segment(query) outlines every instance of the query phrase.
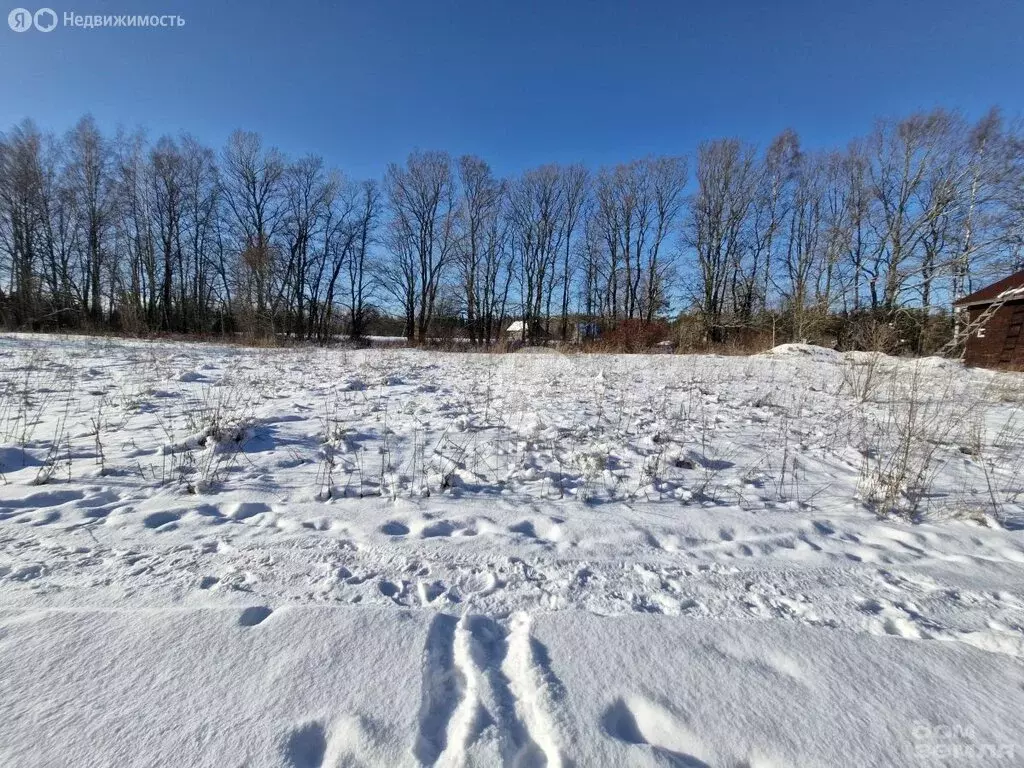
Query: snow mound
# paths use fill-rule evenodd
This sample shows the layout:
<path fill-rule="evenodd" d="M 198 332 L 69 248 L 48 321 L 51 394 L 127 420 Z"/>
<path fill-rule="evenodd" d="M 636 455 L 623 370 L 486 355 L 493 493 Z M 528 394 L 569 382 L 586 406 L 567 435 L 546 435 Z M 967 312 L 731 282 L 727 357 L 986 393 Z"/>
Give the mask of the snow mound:
<path fill-rule="evenodd" d="M 963 365 L 960 361 L 937 356 L 931 356 L 918 359 L 917 364 L 923 368 L 938 370 L 946 370 L 950 371 L 962 369 Z"/>
<path fill-rule="evenodd" d="M 844 360 L 857 364 L 867 364 L 876 362 L 893 361 L 897 359 L 885 353 L 876 351 L 867 351 L 854 350 L 843 353 Z"/>
<path fill-rule="evenodd" d="M 829 362 L 840 363 L 843 355 L 835 350 L 815 345 L 795 343 L 789 343 L 776 346 L 764 354 L 776 357 L 799 358 L 809 359 L 820 362 Z"/>

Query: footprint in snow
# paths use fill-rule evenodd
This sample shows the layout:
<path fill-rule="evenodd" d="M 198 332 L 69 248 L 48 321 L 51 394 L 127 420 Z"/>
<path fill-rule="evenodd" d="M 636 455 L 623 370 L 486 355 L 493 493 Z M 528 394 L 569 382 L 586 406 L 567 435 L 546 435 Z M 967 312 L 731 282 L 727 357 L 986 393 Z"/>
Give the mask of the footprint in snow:
<path fill-rule="evenodd" d="M 703 751 L 689 733 L 688 729 L 669 711 L 653 702 L 638 698 L 623 699 L 619 698 L 606 709 L 601 719 L 602 730 L 611 738 L 649 750 L 661 763 L 679 768 L 710 768 L 710 764 L 692 753 Z"/>
<path fill-rule="evenodd" d="M 403 536 L 409 533 L 409 527 L 402 523 L 397 521 L 389 521 L 379 528 L 380 532 L 390 536 Z"/>
<path fill-rule="evenodd" d="M 508 530 L 513 533 L 519 534 L 528 538 L 538 538 L 534 524 L 531 521 L 525 520 L 508 527 Z"/>
<path fill-rule="evenodd" d="M 51 510 L 38 518 L 32 521 L 31 526 L 36 527 L 53 524 L 61 519 L 61 513 L 55 510 Z"/>
<path fill-rule="evenodd" d="M 234 506 L 229 512 L 227 516 L 233 520 L 238 521 L 245 520 L 259 514 L 271 511 L 271 507 L 265 503 L 255 502 L 241 502 Z"/>
<path fill-rule="evenodd" d="M 322 724 L 314 721 L 305 724 L 292 731 L 288 736 L 283 746 L 283 755 L 286 765 L 290 768 L 318 768 L 322 766 L 327 747 L 326 733 Z"/>
<path fill-rule="evenodd" d="M 885 605 L 879 600 L 872 598 L 868 598 L 858 601 L 858 609 L 864 613 L 871 614 L 877 614 L 882 613 L 885 609 Z"/>
<path fill-rule="evenodd" d="M 421 538 L 451 537 L 460 527 L 453 522 L 445 520 L 441 520 L 431 525 L 424 527 L 421 533 Z"/>
<path fill-rule="evenodd" d="M 387 580 L 383 580 L 378 584 L 378 588 L 381 594 L 392 599 L 396 602 L 404 604 L 403 600 L 408 585 L 405 581 L 398 584 Z"/>
<path fill-rule="evenodd" d="M 179 513 L 166 511 L 149 514 L 142 521 L 145 527 L 151 529 L 158 529 L 171 530 L 171 524 L 177 523 L 181 516 Z"/>
<path fill-rule="evenodd" d="M 828 536 L 835 534 L 835 530 L 833 526 L 826 521 L 822 521 L 814 520 L 812 524 L 816 531 L 821 535 Z"/>
<path fill-rule="evenodd" d="M 268 618 L 273 612 L 271 608 L 264 606 L 253 606 L 243 610 L 238 621 L 239 625 L 245 627 L 252 627 L 260 624 Z"/>
<path fill-rule="evenodd" d="M 427 605 L 434 602 L 438 598 L 446 592 L 446 587 L 442 581 L 424 582 L 420 581 L 417 587 L 418 594 L 422 605 Z"/>

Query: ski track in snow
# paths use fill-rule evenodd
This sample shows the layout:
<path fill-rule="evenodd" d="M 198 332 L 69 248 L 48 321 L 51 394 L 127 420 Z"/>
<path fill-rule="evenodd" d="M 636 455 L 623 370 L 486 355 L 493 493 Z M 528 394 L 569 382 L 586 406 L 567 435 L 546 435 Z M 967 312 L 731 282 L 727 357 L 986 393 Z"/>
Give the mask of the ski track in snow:
<path fill-rule="evenodd" d="M 492 751 L 491 760 L 507 765 L 560 768 L 565 765 L 559 736 L 550 715 L 550 697 L 557 694 L 561 684 L 550 670 L 543 645 L 531 636 L 529 615 L 518 613 L 508 622 L 481 615 L 464 614 L 461 618 L 439 613 L 431 624 L 425 649 L 419 730 L 414 751 L 422 765 L 464 765 L 468 753 L 481 744 Z"/>
<path fill-rule="evenodd" d="M 561 713 L 562 687 L 544 645 L 531 633 L 531 616 L 564 609 L 611 617 L 643 613 L 756 622 L 783 622 L 918 642 L 948 642 L 1024 659 L 1024 542 L 1020 462 L 987 468 L 957 444 L 949 445 L 919 524 L 875 517 L 861 502 L 853 429 L 873 406 L 844 394 L 842 363 L 796 357 L 715 358 L 442 355 L 416 352 L 259 351 L 210 346 L 5 336 L 0 339 L 5 388 L 0 408 L 0 585 L 3 608 L 238 606 L 240 629 L 260 633 L 290 603 L 377 605 L 432 613 L 423 654 L 418 728 L 409 751 L 420 765 L 570 766 L 571 725 Z M 608 738 L 643 749 L 661 763 L 701 767 L 711 753 L 668 706 L 624 691 L 606 706 L 600 727 Z M 289 766 L 321 766 L 346 759 L 365 726 L 310 719 L 281 737 L 281 760 Z M 934 364 L 924 385 L 949 396 L 950 375 L 961 393 L 987 386 L 994 393 L 981 420 L 997 429 L 1019 417 L 1023 378 Z M 950 516 L 968 498 L 986 504 L 990 480 L 1002 491 L 1004 527 L 987 527 Z M 797 680 L 800 664 L 776 655 L 770 664 Z"/>

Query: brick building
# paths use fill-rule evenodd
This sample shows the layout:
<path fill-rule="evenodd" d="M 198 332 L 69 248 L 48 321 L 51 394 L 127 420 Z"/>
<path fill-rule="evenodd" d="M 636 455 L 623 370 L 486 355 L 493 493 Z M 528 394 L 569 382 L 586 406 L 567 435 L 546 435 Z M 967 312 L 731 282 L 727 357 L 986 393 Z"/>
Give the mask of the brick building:
<path fill-rule="evenodd" d="M 958 313 L 966 313 L 966 332 L 964 361 L 967 365 L 994 368 L 1024 369 L 1024 271 L 1020 271 L 958 300 L 953 306 Z"/>

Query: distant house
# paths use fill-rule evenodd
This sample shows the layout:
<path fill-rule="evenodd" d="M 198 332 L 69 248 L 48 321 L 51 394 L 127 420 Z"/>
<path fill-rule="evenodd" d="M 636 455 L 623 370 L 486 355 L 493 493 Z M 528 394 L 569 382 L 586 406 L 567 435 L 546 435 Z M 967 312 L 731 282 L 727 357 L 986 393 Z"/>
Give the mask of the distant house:
<path fill-rule="evenodd" d="M 967 365 L 994 368 L 1001 367 L 1024 368 L 1024 271 L 1020 271 L 960 299 L 954 303 L 955 312 L 961 313 L 962 327 L 966 326 L 965 350 L 964 361 Z"/>
<path fill-rule="evenodd" d="M 534 340 L 547 338 L 547 334 L 540 323 L 533 322 L 528 325 L 526 321 L 522 320 L 516 320 L 509 325 L 505 331 L 505 338 L 509 340 Z"/>

